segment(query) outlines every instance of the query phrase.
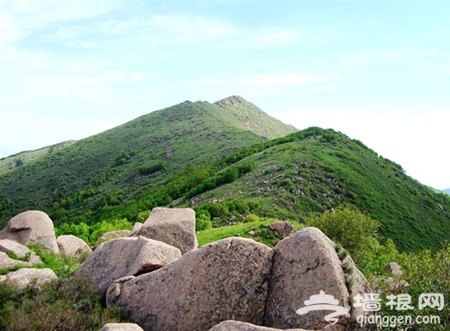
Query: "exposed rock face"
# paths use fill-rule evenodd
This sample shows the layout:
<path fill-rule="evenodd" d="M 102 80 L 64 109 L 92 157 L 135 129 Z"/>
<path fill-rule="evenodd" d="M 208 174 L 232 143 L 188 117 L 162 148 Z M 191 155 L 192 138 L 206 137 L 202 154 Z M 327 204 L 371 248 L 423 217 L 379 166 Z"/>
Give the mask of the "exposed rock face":
<path fill-rule="evenodd" d="M 0 239 L 10 239 L 24 245 L 35 244 L 40 244 L 45 248 L 56 254 L 60 253 L 57 245 L 54 230 L 53 222 L 47 214 L 41 211 L 27 211 L 17 215 L 10 220 L 7 225 L 0 233 Z"/>
<path fill-rule="evenodd" d="M 198 247 L 195 229 L 195 212 L 189 208 L 169 208 L 157 207 L 152 210 L 150 216 L 141 227 L 137 235 L 161 241 L 178 248 L 183 254 Z"/>
<path fill-rule="evenodd" d="M 20 291 L 25 290 L 31 286 L 41 287 L 44 283 L 59 279 L 56 275 L 52 270 L 47 268 L 43 269 L 23 268 L 16 271 L 11 272 L 4 276 L 0 276 L 0 282 L 5 282 L 7 285 L 15 287 Z"/>
<path fill-rule="evenodd" d="M 139 325 L 132 323 L 108 323 L 104 325 L 99 331 L 143 331 L 143 330 Z"/>
<path fill-rule="evenodd" d="M 158 269 L 181 257 L 180 251 L 176 248 L 161 242 L 142 237 L 133 237 L 131 238 L 119 238 L 108 241 L 99 245 L 82 265 L 76 274 L 91 281 L 99 293 L 105 293 L 107 289 L 115 280 L 125 276 L 137 275 Z"/>
<path fill-rule="evenodd" d="M 31 265 L 27 262 L 14 259 L 10 258 L 6 253 L 2 252 L 0 252 L 0 268 L 8 269 L 9 268 L 16 266 L 29 266 Z"/>
<path fill-rule="evenodd" d="M 229 320 L 219 323 L 208 331 L 281 331 L 281 329 L 277 329 L 268 327 L 260 326 L 248 323 L 246 323 L 238 321 L 230 320 Z M 309 330 L 301 329 L 286 329 L 282 331 L 307 331 Z"/>
<path fill-rule="evenodd" d="M 336 252 L 335 244 L 319 230 L 315 228 L 306 228 L 279 242 L 274 250 L 273 264 L 269 292 L 266 303 L 265 325 L 283 329 L 292 328 L 321 329 L 332 322 L 325 322 L 325 316 L 331 313 L 327 311 L 315 311 L 302 315 L 296 314 L 297 310 L 305 306 L 304 302 L 314 295 L 318 295 L 322 291 L 338 300 L 338 305 L 347 308 L 349 312 L 354 314 L 362 312 L 351 312 L 350 300 L 352 295 L 368 293 L 369 285 L 349 259 L 343 263 Z M 328 328 L 326 330 L 355 329 L 349 325 L 351 318 L 350 313 L 340 317 L 338 324 Z M 353 285 L 349 289 L 346 283 L 351 277 Z"/>
<path fill-rule="evenodd" d="M 139 222 L 136 222 L 133 226 L 133 227 L 130 234 L 129 235 L 129 236 L 133 236 L 138 234 L 142 227 L 143 223 Z"/>
<path fill-rule="evenodd" d="M 127 237 L 131 234 L 131 231 L 127 230 L 115 230 L 117 231 L 112 231 L 104 233 L 98 240 L 100 243 L 108 241 L 112 239 Z"/>
<path fill-rule="evenodd" d="M 225 319 L 232 319 L 259 324 L 263 322 L 264 307 L 271 267 L 272 251 L 269 247 L 249 239 L 237 238 L 228 238 L 205 246 L 200 249 L 191 251 L 176 261 L 154 272 L 136 277 L 120 280 L 112 285 L 107 291 L 107 307 L 121 307 L 125 314 L 130 320 L 139 324 L 146 330 L 206 330 Z"/>
<path fill-rule="evenodd" d="M 38 255 L 32 251 L 27 247 L 21 244 L 9 239 L 2 239 L 0 242 L 0 252 L 8 253 L 12 253 L 22 260 L 29 262 L 29 265 L 38 264 L 42 263 L 42 261 Z"/>
<path fill-rule="evenodd" d="M 273 232 L 276 237 L 280 238 L 284 238 L 290 235 L 293 229 L 293 227 L 291 223 L 284 221 L 280 222 L 276 222 L 269 225 L 269 229 Z"/>
<path fill-rule="evenodd" d="M 394 262 L 390 262 L 384 269 L 385 272 L 390 273 L 396 276 L 400 276 L 404 273 L 403 272 L 400 265 L 398 263 Z"/>
<path fill-rule="evenodd" d="M 86 254 L 92 253 L 92 251 L 85 241 L 73 235 L 62 235 L 57 238 L 57 243 L 61 254 L 70 257 L 75 258 L 79 258 Z"/>

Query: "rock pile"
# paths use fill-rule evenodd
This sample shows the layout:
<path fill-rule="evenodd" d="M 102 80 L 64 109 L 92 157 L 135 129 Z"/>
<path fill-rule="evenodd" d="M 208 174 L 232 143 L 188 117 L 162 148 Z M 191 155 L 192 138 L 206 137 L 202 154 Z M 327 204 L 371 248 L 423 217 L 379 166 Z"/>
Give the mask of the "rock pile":
<path fill-rule="evenodd" d="M 57 279 L 56 275 L 51 269 L 45 268 L 37 269 L 32 267 L 43 263 L 40 257 L 24 245 L 39 245 L 43 248 L 54 254 L 61 254 L 73 257 L 79 257 L 83 254 L 91 251 L 88 245 L 82 240 L 74 236 L 61 236 L 56 240 L 54 229 L 53 222 L 47 214 L 41 211 L 30 210 L 19 214 L 11 219 L 5 228 L 0 231 L 0 268 L 8 270 L 22 268 L 15 271 L 11 271 L 5 275 L 0 276 L 0 282 L 5 283 L 9 286 L 17 288 L 20 291 L 25 291 L 29 286 L 40 287 L 46 283 Z"/>
<path fill-rule="evenodd" d="M 191 209 L 154 208 L 145 223 L 136 225 L 127 237 L 111 239 L 101 244 L 91 253 L 90 248 L 80 239 L 73 236 L 61 236 L 56 240 L 51 219 L 43 212 L 31 211 L 20 214 L 10 220 L 6 228 L 0 231 L 0 268 L 19 266 L 24 268 L 0 277 L 0 281 L 24 290 L 31 284 L 39 285 L 57 278 L 51 269 L 31 269 L 32 264 L 40 263 L 40 258 L 23 245 L 38 243 L 55 254 L 77 257 L 90 254 L 74 276 L 88 280 L 97 292 L 103 294 L 107 306 L 120 308 L 128 320 L 136 324 L 107 324 L 101 330 L 205 330 L 222 331 L 316 330 L 339 331 L 360 329 L 356 319 L 365 312 L 351 305 L 352 297 L 371 292 L 368 283 L 349 257 L 343 258 L 332 241 L 316 228 L 306 228 L 289 236 L 292 228 L 282 222 L 272 224 L 271 230 L 280 238 L 285 237 L 273 249 L 252 239 L 229 238 L 208 244 L 198 250 L 195 229 L 195 212 Z M 299 313 L 313 297 L 326 297 L 344 312 L 332 320 L 326 320 L 327 311 L 318 310 L 310 313 Z"/>

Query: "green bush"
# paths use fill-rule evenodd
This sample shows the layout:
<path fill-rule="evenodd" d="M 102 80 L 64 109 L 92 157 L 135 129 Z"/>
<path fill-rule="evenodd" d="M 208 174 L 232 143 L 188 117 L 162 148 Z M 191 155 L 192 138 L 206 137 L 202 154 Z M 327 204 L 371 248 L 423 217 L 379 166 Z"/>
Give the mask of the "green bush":
<path fill-rule="evenodd" d="M 260 221 L 260 217 L 255 214 L 250 214 L 245 217 L 244 222 L 258 222 Z"/>
<path fill-rule="evenodd" d="M 196 231 L 201 231 L 209 229 L 212 225 L 211 220 L 207 213 L 203 213 L 201 214 L 196 216 Z"/>
<path fill-rule="evenodd" d="M 0 283 L 0 330 L 99 330 L 105 323 L 114 322 L 121 322 L 121 317 L 120 312 L 116 309 L 112 310 L 103 308 L 101 304 L 101 297 L 93 294 L 93 290 L 86 281 L 78 279 L 66 279 L 49 283 L 40 290 L 32 289 L 24 293 L 18 293 L 13 289 L 5 285 Z"/>
<path fill-rule="evenodd" d="M 340 243 L 345 249 L 349 251 L 356 263 L 363 268 L 368 261 L 368 257 L 372 258 L 380 248 L 378 241 L 380 236 L 378 232 L 380 223 L 363 214 L 355 208 L 347 207 L 340 207 L 335 210 L 325 212 L 319 216 L 311 217 L 306 220 L 306 225 L 319 228 L 331 239 L 337 243 Z"/>

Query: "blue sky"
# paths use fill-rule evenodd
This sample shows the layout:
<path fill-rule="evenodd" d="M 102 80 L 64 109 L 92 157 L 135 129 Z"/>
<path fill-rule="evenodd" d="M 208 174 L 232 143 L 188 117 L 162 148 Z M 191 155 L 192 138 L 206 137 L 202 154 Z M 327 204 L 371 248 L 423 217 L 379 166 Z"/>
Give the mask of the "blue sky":
<path fill-rule="evenodd" d="M 361 141 L 380 154 L 402 165 L 408 174 L 425 184 L 442 189 L 450 187 L 448 142 L 450 118 L 450 1 L 281 1 L 200 0 L 194 1 L 99 0 L 94 1 L 28 0 L 0 0 L 0 157 L 72 139 L 80 139 L 123 123 L 143 114 L 188 100 L 213 102 L 231 95 L 241 95 L 275 117 L 300 129 L 314 125 L 333 128 Z"/>

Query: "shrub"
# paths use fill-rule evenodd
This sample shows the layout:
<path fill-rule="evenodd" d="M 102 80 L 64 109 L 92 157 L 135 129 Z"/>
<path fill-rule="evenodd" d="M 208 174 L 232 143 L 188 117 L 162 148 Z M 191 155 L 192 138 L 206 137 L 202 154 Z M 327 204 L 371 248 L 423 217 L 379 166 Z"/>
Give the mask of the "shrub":
<path fill-rule="evenodd" d="M 212 225 L 211 220 L 207 213 L 203 213 L 201 214 L 196 216 L 196 231 L 200 231 L 209 229 Z"/>
<path fill-rule="evenodd" d="M 319 216 L 311 217 L 306 220 L 306 225 L 316 227 L 323 231 L 329 238 L 336 242 L 341 244 L 344 248 L 348 250 L 357 264 L 363 268 L 367 262 L 367 257 L 373 257 L 376 252 L 381 248 L 377 240 L 380 237 L 378 231 L 380 223 L 365 215 L 355 208 L 345 207 L 340 207 L 335 210 L 325 212 Z"/>
<path fill-rule="evenodd" d="M 118 322 L 122 319 L 117 309 L 112 310 L 103 308 L 101 304 L 100 296 L 93 295 L 93 290 L 86 282 L 79 279 L 65 279 L 49 283 L 40 290 L 32 289 L 24 293 L 18 293 L 4 284 L 0 284 L 0 330 L 99 330 L 105 323 L 112 322 Z"/>
<path fill-rule="evenodd" d="M 250 214 L 245 217 L 244 222 L 258 222 L 260 221 L 260 217 L 255 214 Z"/>

